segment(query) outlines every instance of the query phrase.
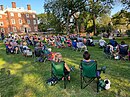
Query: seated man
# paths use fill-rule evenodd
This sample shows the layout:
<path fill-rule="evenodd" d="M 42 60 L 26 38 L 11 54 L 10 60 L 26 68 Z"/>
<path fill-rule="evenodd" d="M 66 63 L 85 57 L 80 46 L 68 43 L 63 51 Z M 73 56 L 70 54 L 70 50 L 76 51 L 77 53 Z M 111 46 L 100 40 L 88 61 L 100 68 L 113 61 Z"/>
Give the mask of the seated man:
<path fill-rule="evenodd" d="M 90 38 L 88 39 L 86 44 L 89 46 L 95 46 L 95 44 L 93 42 L 93 38 L 91 37 L 92 38 L 88 37 Z"/>
<path fill-rule="evenodd" d="M 121 44 L 119 46 L 119 55 L 122 57 L 126 57 L 124 56 L 128 55 L 128 50 L 129 46 L 123 41 L 121 41 Z"/>
<path fill-rule="evenodd" d="M 73 40 L 72 43 L 72 47 L 75 49 L 79 48 L 77 47 L 77 43 L 76 40 Z"/>
<path fill-rule="evenodd" d="M 115 38 L 112 39 L 108 42 L 114 47 L 116 47 L 118 43 L 117 42 L 115 39 Z"/>
<path fill-rule="evenodd" d="M 96 60 L 91 60 L 90 57 L 90 53 L 89 55 L 88 51 L 85 51 L 83 54 L 83 59 L 84 57 L 83 61 L 86 62 L 92 62 Z M 97 70 L 97 76 L 100 77 L 100 75 L 101 71 L 105 72 L 106 67 L 103 67 L 99 70 Z"/>
<path fill-rule="evenodd" d="M 105 47 L 106 42 L 103 38 L 103 36 L 99 41 L 99 47 L 101 48 Z"/>

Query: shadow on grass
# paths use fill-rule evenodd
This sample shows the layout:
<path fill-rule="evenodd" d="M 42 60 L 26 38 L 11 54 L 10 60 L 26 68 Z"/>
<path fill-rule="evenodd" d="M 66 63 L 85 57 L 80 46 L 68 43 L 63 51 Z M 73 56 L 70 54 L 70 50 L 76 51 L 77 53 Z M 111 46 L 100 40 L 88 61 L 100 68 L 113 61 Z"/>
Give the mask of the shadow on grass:
<path fill-rule="evenodd" d="M 19 78 L 19 77 L 15 75 L 11 75 L 9 70 L 4 69 L 6 68 L 1 68 L 3 69 L 0 69 L 0 96 L 3 97 L 12 97 L 16 95 L 14 94 L 17 94 L 19 92 L 17 88 L 19 85 L 21 78 Z"/>

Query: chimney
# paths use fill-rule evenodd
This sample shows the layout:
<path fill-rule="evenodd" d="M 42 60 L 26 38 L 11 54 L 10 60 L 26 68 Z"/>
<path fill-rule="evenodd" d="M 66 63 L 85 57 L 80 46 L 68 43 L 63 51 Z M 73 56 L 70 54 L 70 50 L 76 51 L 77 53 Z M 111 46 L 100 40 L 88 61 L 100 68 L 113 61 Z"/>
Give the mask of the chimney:
<path fill-rule="evenodd" d="M 14 2 L 12 2 L 12 8 L 16 8 L 16 3 Z"/>
<path fill-rule="evenodd" d="M 27 6 L 28 11 L 29 10 L 31 10 L 31 7 L 29 3 Z"/>
<path fill-rule="evenodd" d="M 2 5 L 0 5 L 0 10 L 4 10 L 4 6 Z"/>

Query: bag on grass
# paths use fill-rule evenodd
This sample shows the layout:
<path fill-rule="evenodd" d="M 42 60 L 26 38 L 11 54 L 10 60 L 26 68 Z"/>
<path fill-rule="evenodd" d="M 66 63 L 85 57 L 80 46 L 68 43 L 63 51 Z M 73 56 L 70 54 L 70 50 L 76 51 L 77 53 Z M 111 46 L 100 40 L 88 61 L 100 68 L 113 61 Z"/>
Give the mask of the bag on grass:
<path fill-rule="evenodd" d="M 59 80 L 57 79 L 59 78 L 53 77 L 51 78 L 49 78 L 46 83 L 51 86 L 55 85 Z"/>
<path fill-rule="evenodd" d="M 109 79 L 104 79 L 106 80 L 101 79 L 100 81 L 99 79 L 98 88 L 99 91 L 111 89 L 110 88 L 111 83 Z"/>

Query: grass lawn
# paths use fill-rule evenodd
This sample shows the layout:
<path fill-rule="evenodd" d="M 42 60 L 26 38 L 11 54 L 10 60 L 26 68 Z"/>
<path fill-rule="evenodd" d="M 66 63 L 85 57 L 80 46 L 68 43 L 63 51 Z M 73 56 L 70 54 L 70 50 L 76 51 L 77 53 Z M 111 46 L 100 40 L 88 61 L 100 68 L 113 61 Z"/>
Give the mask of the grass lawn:
<path fill-rule="evenodd" d="M 5 68 L 11 72 L 11 76 L 9 77 L 4 77 L 0 78 L 0 97 L 130 97 L 130 62 L 128 61 L 114 60 L 106 59 L 103 53 L 102 49 L 99 49 L 98 46 L 94 47 L 88 47 L 88 49 L 91 55 L 91 59 L 97 60 L 99 69 L 103 65 L 107 66 L 107 68 L 106 73 L 101 75 L 102 79 L 106 78 L 110 79 L 111 83 L 111 88 L 110 90 L 102 91 L 101 92 L 97 94 L 96 91 L 96 83 L 94 82 L 84 89 L 80 89 L 80 79 L 79 64 L 81 59 L 82 61 L 82 56 L 83 52 L 76 52 L 69 48 L 61 49 L 51 48 L 55 52 L 61 52 L 65 61 L 70 67 L 73 66 L 75 67 L 75 71 L 71 73 L 71 82 L 67 84 L 67 88 L 63 90 L 63 81 L 60 82 L 54 86 L 50 86 L 46 84 L 46 80 L 51 77 L 50 76 L 50 62 L 42 63 L 34 62 L 34 59 L 30 57 L 26 58 L 20 54 L 16 55 L 6 55 L 5 50 L 5 48 L 2 42 L 0 44 L 0 68 Z M 118 41 L 125 40 L 130 46 L 130 39 L 126 38 L 124 39 L 118 39 Z"/>

